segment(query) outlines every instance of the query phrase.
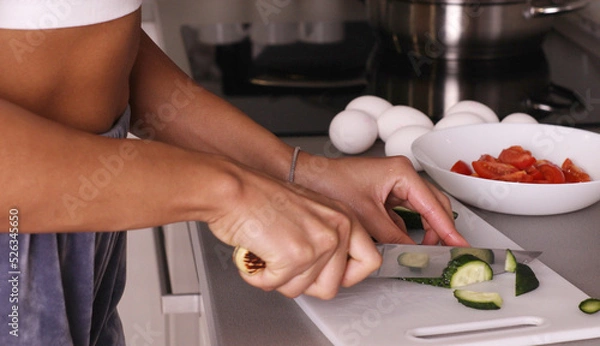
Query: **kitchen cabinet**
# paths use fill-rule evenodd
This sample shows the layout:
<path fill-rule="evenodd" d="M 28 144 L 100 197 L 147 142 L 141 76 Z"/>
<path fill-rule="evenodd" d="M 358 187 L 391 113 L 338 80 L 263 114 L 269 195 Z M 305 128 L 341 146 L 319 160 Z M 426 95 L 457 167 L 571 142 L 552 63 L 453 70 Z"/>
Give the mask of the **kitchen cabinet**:
<path fill-rule="evenodd" d="M 127 250 L 127 283 L 124 295 L 119 305 L 119 310 L 124 328 L 127 345 L 137 346 L 141 345 L 164 346 L 189 345 L 200 346 L 208 345 L 206 316 L 198 304 L 200 295 L 198 279 L 191 247 L 189 225 L 195 223 L 177 223 L 164 226 L 160 229 L 146 229 L 129 231 Z M 167 262 L 162 262 L 164 254 Z M 168 286 L 168 292 L 164 291 Z"/>
<path fill-rule="evenodd" d="M 124 294 L 118 308 L 125 332 L 125 339 L 128 345 L 143 345 L 166 346 L 166 319 L 161 310 L 160 299 L 160 289 L 157 263 L 152 229 L 128 231 L 127 252 L 127 282 Z"/>

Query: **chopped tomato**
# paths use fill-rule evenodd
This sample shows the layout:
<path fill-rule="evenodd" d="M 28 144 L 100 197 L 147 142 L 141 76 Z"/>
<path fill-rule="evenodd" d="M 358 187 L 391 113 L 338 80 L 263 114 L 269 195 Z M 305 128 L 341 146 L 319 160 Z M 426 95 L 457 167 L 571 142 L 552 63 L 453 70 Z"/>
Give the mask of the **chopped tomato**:
<path fill-rule="evenodd" d="M 527 174 L 531 176 L 533 181 L 542 181 L 546 182 L 545 179 L 544 175 L 542 173 L 535 165 L 532 165 L 528 167 L 524 170 L 528 173 Z"/>
<path fill-rule="evenodd" d="M 498 162 L 494 162 L 484 161 L 477 160 L 472 162 L 473 168 L 479 177 L 483 178 L 492 179 L 498 179 L 503 176 L 514 173 L 520 171 L 515 167 L 508 164 Z"/>
<path fill-rule="evenodd" d="M 467 163 L 461 160 L 459 160 L 451 167 L 451 171 L 457 173 L 467 175 L 471 175 L 474 173 L 473 172 L 470 167 Z"/>
<path fill-rule="evenodd" d="M 566 182 L 587 182 L 591 181 L 590 176 L 579 167 L 574 164 L 571 159 L 567 158 L 563 163 L 561 167 L 565 176 Z"/>
<path fill-rule="evenodd" d="M 452 167 L 450 171 L 479 178 L 516 182 L 533 183 L 553 184 L 569 182 L 586 182 L 591 181 L 590 176 L 581 168 L 576 165 L 568 158 L 559 166 L 548 160 L 538 160 L 533 156 L 531 152 L 517 145 L 504 149 L 497 158 L 488 154 L 481 155 L 479 159 L 472 162 L 473 171 L 466 162 L 461 160 L 457 161 Z"/>
<path fill-rule="evenodd" d="M 491 162 L 498 162 L 498 159 L 497 159 L 491 155 L 487 154 L 483 154 L 478 160 L 478 161 Z"/>
<path fill-rule="evenodd" d="M 566 181 L 565 176 L 561 168 L 555 164 L 549 161 L 545 160 L 540 160 L 535 163 L 536 168 L 544 175 L 544 179 L 551 183 L 563 183 Z"/>
<path fill-rule="evenodd" d="M 531 182 L 533 181 L 533 177 L 523 170 L 519 170 L 519 171 L 512 173 L 506 174 L 498 178 L 498 180 L 513 182 Z"/>
<path fill-rule="evenodd" d="M 511 146 L 511 147 L 504 149 L 500 154 L 498 158 L 499 162 L 510 164 L 520 169 L 525 169 L 532 165 L 536 162 L 536 158 L 532 155 L 530 151 L 524 149 L 520 146 Z"/>

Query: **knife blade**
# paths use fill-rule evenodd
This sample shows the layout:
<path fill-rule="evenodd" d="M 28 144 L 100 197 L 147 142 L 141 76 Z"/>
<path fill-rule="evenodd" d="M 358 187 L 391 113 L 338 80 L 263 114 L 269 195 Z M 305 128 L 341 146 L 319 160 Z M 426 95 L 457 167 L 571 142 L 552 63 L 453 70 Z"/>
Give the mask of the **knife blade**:
<path fill-rule="evenodd" d="M 382 264 L 379 269 L 369 276 L 373 278 L 429 278 L 441 276 L 449 261 L 454 258 L 462 254 L 467 253 L 474 255 L 488 263 L 491 267 L 495 275 L 500 274 L 505 272 L 505 263 L 508 249 L 478 248 L 452 247 L 447 246 L 427 245 L 387 244 L 377 244 L 376 246 L 382 256 L 383 260 Z M 539 251 L 530 251 L 511 249 L 511 251 L 519 263 L 528 263 L 539 256 L 543 252 Z"/>

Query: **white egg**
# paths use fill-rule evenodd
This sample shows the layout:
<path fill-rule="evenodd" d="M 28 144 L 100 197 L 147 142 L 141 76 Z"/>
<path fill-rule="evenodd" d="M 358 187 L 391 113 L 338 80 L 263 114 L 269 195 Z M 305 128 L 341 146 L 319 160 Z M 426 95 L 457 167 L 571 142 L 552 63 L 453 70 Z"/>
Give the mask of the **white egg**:
<path fill-rule="evenodd" d="M 508 115 L 501 120 L 501 123 L 528 123 L 535 124 L 539 122 L 535 119 L 535 118 L 528 114 L 524 113 L 516 112 L 518 113 L 513 113 Z"/>
<path fill-rule="evenodd" d="M 477 114 L 469 112 L 458 112 L 448 116 L 444 117 L 437 122 L 434 127 L 434 130 L 439 130 L 452 127 L 470 125 L 486 123 L 482 117 Z"/>
<path fill-rule="evenodd" d="M 393 156 L 402 155 L 408 157 L 416 170 L 420 172 L 423 168 L 413 155 L 411 147 L 415 140 L 425 134 L 431 131 L 431 129 L 423 126 L 414 125 L 400 128 L 391 135 L 385 145 L 385 156 Z"/>
<path fill-rule="evenodd" d="M 388 140 L 392 133 L 403 127 L 416 125 L 426 127 L 430 129 L 433 128 L 434 124 L 432 120 L 425 114 L 419 110 L 408 106 L 398 105 L 390 108 L 383 112 L 377 121 L 379 136 L 384 142 Z"/>
<path fill-rule="evenodd" d="M 377 122 L 373 117 L 364 112 L 357 110 L 344 110 L 336 115 L 332 120 L 329 127 L 329 136 L 333 144 L 337 149 L 346 154 L 358 154 L 363 152 L 370 148 L 377 139 Z"/>
<path fill-rule="evenodd" d="M 388 101 L 380 97 L 371 95 L 364 95 L 353 99 L 353 100 L 348 103 L 345 109 L 348 110 L 359 110 L 364 112 L 372 116 L 376 119 L 386 110 L 392 107 L 392 104 Z"/>
<path fill-rule="evenodd" d="M 486 122 L 491 123 L 499 122 L 499 119 L 497 115 L 491 108 L 484 104 L 476 101 L 468 100 L 464 100 L 457 103 L 445 111 L 444 117 L 457 113 L 468 112 L 476 114 L 483 118 Z"/>

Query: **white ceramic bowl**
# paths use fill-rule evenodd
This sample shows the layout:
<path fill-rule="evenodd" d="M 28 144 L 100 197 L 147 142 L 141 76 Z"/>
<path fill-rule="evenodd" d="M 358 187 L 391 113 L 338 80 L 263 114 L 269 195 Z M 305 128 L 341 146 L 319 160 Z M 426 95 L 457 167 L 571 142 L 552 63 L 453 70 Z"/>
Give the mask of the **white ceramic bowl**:
<path fill-rule="evenodd" d="M 430 177 L 443 189 L 458 200 L 479 208 L 496 212 L 519 215 L 548 215 L 565 213 L 578 210 L 600 201 L 600 134 L 584 130 L 569 127 L 541 124 L 508 124 L 496 123 L 471 125 L 451 128 L 430 132 L 418 138 L 412 145 L 413 154 Z M 584 183 L 546 184 L 519 183 L 490 180 L 453 173 L 449 170 L 456 161 L 462 160 L 468 163 L 478 159 L 482 154 L 489 154 L 497 157 L 501 150 L 513 145 L 520 145 L 531 152 L 537 159 L 546 159 L 560 165 L 566 158 L 570 158 L 590 175 L 592 181 Z"/>

